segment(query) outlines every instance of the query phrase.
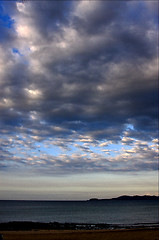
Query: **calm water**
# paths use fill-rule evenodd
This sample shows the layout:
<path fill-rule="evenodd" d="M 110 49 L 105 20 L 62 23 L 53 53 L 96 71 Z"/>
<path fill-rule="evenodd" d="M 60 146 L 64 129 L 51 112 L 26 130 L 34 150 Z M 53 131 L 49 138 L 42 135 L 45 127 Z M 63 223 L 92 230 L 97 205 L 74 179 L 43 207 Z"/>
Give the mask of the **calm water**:
<path fill-rule="evenodd" d="M 0 201 L 0 222 L 17 221 L 28 221 L 49 222 L 53 222 L 55 221 L 63 223 L 65 222 L 86 223 L 97 223 L 120 224 L 126 224 L 149 223 L 158 223 L 159 219 L 158 213 L 159 205 L 158 201 L 152 200 L 132 200 L 125 200 L 119 201 L 110 200 L 108 201 L 98 202 L 71 201 L 67 202 L 61 201 Z"/>

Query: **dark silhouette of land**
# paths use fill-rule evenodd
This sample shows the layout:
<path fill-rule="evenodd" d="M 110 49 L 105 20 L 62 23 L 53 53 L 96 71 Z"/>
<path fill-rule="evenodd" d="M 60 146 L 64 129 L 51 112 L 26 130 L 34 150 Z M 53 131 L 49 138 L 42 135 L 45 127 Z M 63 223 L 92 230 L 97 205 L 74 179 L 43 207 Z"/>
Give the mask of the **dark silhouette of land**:
<path fill-rule="evenodd" d="M 159 200 L 159 196 L 153 196 L 147 195 L 141 196 L 137 195 L 133 196 L 123 195 L 124 196 L 120 196 L 115 198 L 108 199 L 104 199 L 92 198 L 87 201 L 101 201 L 116 200 Z"/>
<path fill-rule="evenodd" d="M 83 223 L 65 223 L 53 222 L 45 223 L 41 222 L 21 221 L 13 221 L 15 222 L 10 222 L 0 223 L 0 231 L 23 231 L 40 230 L 97 230 L 124 229 L 141 229 L 139 228 L 146 229 L 155 229 L 158 227 L 159 227 L 158 223 L 149 223 L 128 225 L 118 224 L 105 224 L 101 223 L 97 224 Z"/>

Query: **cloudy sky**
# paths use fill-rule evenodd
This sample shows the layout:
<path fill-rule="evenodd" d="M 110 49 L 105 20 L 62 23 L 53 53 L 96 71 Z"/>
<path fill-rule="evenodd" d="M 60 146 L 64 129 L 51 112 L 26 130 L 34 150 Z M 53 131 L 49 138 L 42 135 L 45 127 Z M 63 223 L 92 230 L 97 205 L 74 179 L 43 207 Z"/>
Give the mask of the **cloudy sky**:
<path fill-rule="evenodd" d="M 158 183 L 157 174 L 157 94 L 158 88 L 157 84 L 158 70 L 157 58 L 158 16 L 158 1 L 48 1 L 26 1 L 22 2 L 0 1 L 0 177 L 0 199 L 23 199 L 84 200 L 92 197 L 105 198 L 115 197 L 124 194 L 153 194 L 157 195 L 157 187 Z"/>

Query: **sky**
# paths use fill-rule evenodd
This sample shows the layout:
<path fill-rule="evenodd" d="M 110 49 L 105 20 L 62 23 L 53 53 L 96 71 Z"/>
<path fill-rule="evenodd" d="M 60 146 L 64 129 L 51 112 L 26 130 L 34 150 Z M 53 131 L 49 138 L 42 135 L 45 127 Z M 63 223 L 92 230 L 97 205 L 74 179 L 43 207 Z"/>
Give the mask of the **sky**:
<path fill-rule="evenodd" d="M 158 194 L 158 109 L 157 101 L 158 93 L 158 1 L 68 1 L 53 1 L 0 1 L 0 199 L 53 200 L 85 200 L 93 197 L 102 198 L 110 198 L 122 195 L 131 195 Z"/>

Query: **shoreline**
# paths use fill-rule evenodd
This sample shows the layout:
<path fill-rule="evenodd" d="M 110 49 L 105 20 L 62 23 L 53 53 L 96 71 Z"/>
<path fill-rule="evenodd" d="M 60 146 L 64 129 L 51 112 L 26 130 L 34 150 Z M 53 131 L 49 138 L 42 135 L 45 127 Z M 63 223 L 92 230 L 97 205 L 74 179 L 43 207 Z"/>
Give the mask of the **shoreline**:
<path fill-rule="evenodd" d="M 9 222 L 4 222 L 0 223 L 0 231 L 23 231 L 42 230 L 121 230 L 140 229 L 154 229 L 159 228 L 159 222 L 155 223 L 147 223 L 129 224 L 114 224 L 100 223 L 96 224 L 92 223 L 72 223 L 64 222 L 66 223 L 54 222 L 48 222 L 50 223 L 43 222 L 23 221 L 13 221 Z"/>

